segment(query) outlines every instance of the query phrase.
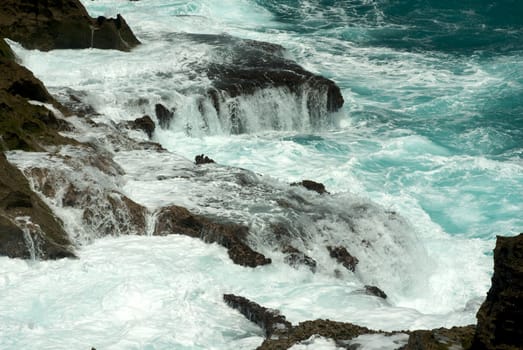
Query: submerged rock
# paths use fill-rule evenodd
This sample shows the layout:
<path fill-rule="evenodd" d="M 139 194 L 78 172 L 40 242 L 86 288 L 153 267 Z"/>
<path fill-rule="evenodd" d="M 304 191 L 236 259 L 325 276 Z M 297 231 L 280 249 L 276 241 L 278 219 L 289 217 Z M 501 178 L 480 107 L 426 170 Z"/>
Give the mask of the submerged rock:
<path fill-rule="evenodd" d="M 250 123 L 241 106 L 240 97 L 245 98 L 249 96 L 262 96 L 270 90 L 278 96 L 284 95 L 288 98 L 292 99 L 302 114 L 307 115 L 304 119 L 287 121 L 297 128 L 309 127 L 316 128 L 333 124 L 328 114 L 339 110 L 344 102 L 340 89 L 333 81 L 308 71 L 293 61 L 284 56 L 285 49 L 280 45 L 264 42 L 237 38 L 227 35 L 197 34 L 178 34 L 185 39 L 208 45 L 213 49 L 213 61 L 198 68 L 204 74 L 212 81 L 212 87 L 207 92 L 207 97 L 221 119 L 228 118 L 221 124 L 227 131 L 234 134 L 244 133 L 252 131 Z M 280 129 L 288 126 L 281 126 L 281 120 L 267 116 L 258 116 L 265 128 Z"/>
<path fill-rule="evenodd" d="M 510 350 L 523 349 L 523 233 L 513 237 L 502 237 L 498 236 L 494 253 L 494 273 L 492 279 L 492 285 L 483 304 L 477 314 L 478 322 L 473 346 L 473 350 L 488 350 L 499 349 Z"/>
<path fill-rule="evenodd" d="M 156 216 L 156 223 L 154 231 L 154 235 L 181 234 L 201 239 L 209 243 L 217 243 L 227 248 L 229 256 L 234 263 L 244 266 L 250 267 L 254 267 L 271 263 L 271 259 L 267 258 L 260 253 L 256 252 L 245 243 L 248 232 L 248 227 L 231 223 L 221 223 L 202 216 L 192 214 L 187 209 L 177 206 L 170 206 L 160 209 Z"/>
<path fill-rule="evenodd" d="M 169 125 L 174 116 L 174 112 L 168 109 L 168 108 L 161 104 L 156 104 L 155 107 L 155 114 L 158 120 L 159 124 L 161 128 L 167 128 Z"/>
<path fill-rule="evenodd" d="M 366 294 L 375 296 L 383 299 L 387 299 L 387 296 L 385 292 L 384 292 L 379 288 L 375 286 L 365 285 L 364 288 L 365 288 L 365 292 Z"/>
<path fill-rule="evenodd" d="M 91 18 L 79 0 L 57 0 L 35 1 L 3 0 L 0 4 L 0 37 L 5 37 L 21 43 L 26 48 L 46 51 L 54 49 L 74 49 L 89 48 L 114 49 L 127 51 L 136 46 L 140 43 L 134 35 L 122 16 L 118 15 L 115 19 L 107 19 L 101 16 L 97 19 Z"/>
<path fill-rule="evenodd" d="M 299 250 L 291 246 L 287 246 L 282 249 L 282 253 L 286 254 L 284 260 L 287 264 L 293 267 L 297 267 L 301 265 L 307 266 L 312 272 L 316 272 L 317 266 L 317 262 L 312 258 L 306 255 Z"/>
<path fill-rule="evenodd" d="M 327 248 L 329 252 L 331 257 L 334 258 L 346 268 L 354 273 L 356 267 L 359 262 L 359 260 L 355 257 L 350 254 L 345 247 L 337 246 L 328 246 Z"/>
<path fill-rule="evenodd" d="M 291 186 L 300 186 L 304 187 L 308 190 L 316 192 L 320 194 L 326 193 L 328 194 L 329 193 L 326 189 L 324 185 L 325 184 L 320 183 L 310 180 L 302 180 L 304 181 L 293 183 L 292 182 Z"/>

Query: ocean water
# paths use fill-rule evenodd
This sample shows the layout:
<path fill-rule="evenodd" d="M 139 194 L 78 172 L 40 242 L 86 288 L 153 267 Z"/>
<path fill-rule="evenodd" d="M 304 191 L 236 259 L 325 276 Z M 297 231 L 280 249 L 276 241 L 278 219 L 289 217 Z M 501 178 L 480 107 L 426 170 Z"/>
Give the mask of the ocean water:
<path fill-rule="evenodd" d="M 324 317 L 384 330 L 418 329 L 471 324 L 490 285 L 495 235 L 515 235 L 523 230 L 523 34 L 523 9 L 517 1 L 327 1 L 317 0 L 273 1 L 251 0 L 195 1 L 151 0 L 147 1 L 82 0 L 92 16 L 123 14 L 143 44 L 129 53 L 89 49 L 83 50 L 29 51 L 11 43 L 22 63 L 32 70 L 58 98 L 71 91 L 99 113 L 94 121 L 116 125 L 148 114 L 154 117 L 154 104 L 161 103 L 176 112 L 168 128 L 157 128 L 153 138 L 171 153 L 109 150 L 126 174 L 113 185 L 152 212 L 163 205 L 178 204 L 198 212 L 229 218 L 250 225 L 254 246 L 275 261 L 269 266 L 250 269 L 233 265 L 223 248 L 184 237 L 114 237 L 91 241 L 88 232 L 77 234 L 79 261 L 29 262 L 0 258 L 0 347 L 8 349 L 38 348 L 163 349 L 252 349 L 262 342 L 262 331 L 222 303 L 221 294 L 234 292 L 281 311 L 292 322 Z M 212 83 L 204 73 L 207 64 L 226 61 L 234 52 L 230 48 L 195 39 L 194 34 L 226 35 L 275 43 L 285 47 L 285 55 L 309 70 L 334 80 L 341 88 L 346 105 L 319 128 L 309 125 L 307 112 L 296 97 L 284 89 L 270 89 L 234 100 L 247 130 L 234 134 L 226 120 L 212 111 L 203 93 Z M 301 244 L 319 263 L 318 272 L 290 268 L 266 240 L 264 223 L 283 218 L 295 223 L 297 231 L 311 227 Z M 274 199 L 289 196 L 288 183 L 308 179 L 324 183 L 331 195 L 321 196 L 294 189 L 313 206 L 289 218 L 274 208 Z M 356 273 L 333 273 L 337 267 L 321 246 L 326 243 L 345 242 L 360 260 Z M 57 167 L 51 156 L 12 152 L 8 159 L 23 169 L 44 164 Z M 199 177 L 189 161 L 203 152 L 222 165 Z M 361 293 L 364 284 L 378 284 L 389 296 L 387 302 Z M 361 339 L 362 349 L 391 348 L 390 340 Z M 319 338 L 296 348 L 336 348 L 329 340 Z M 238 188 L 233 176 L 248 176 L 256 193 Z M 56 207 L 57 216 L 78 226 L 78 214 Z M 95 142 L 105 137 L 95 127 L 76 137 Z M 354 237 L 347 234 L 347 216 L 358 226 Z M 362 240 L 374 242 L 372 250 L 358 245 Z M 317 212 L 327 213 L 322 219 L 312 222 Z M 139 140 L 145 137 L 137 132 L 131 136 Z M 158 174 L 168 178 L 167 182 L 157 180 Z"/>

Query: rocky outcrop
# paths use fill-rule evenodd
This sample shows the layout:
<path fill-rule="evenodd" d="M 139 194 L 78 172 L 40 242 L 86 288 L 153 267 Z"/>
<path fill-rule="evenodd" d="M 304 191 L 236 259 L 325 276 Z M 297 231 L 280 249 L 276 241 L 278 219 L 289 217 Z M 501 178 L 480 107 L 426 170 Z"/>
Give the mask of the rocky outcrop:
<path fill-rule="evenodd" d="M 177 206 L 162 208 L 156 215 L 156 225 L 154 231 L 154 235 L 181 234 L 201 239 L 206 242 L 211 243 L 217 243 L 227 248 L 229 256 L 234 263 L 244 266 L 250 267 L 254 267 L 271 263 L 271 260 L 250 248 L 245 241 L 248 233 L 248 227 L 231 223 L 222 223 L 214 221 L 208 218 L 190 213 L 187 209 Z"/>
<path fill-rule="evenodd" d="M 215 161 L 207 156 L 206 156 L 203 154 L 195 156 L 195 164 L 198 165 L 215 163 Z"/>
<path fill-rule="evenodd" d="M 290 348 L 295 344 L 310 338 L 312 335 L 319 335 L 324 337 L 333 339 L 341 344 L 351 339 L 363 334 L 373 334 L 378 332 L 349 323 L 338 322 L 329 320 L 318 320 L 302 322 L 294 326 L 277 310 L 266 308 L 241 296 L 226 294 L 223 298 L 227 304 L 241 313 L 249 320 L 255 323 L 263 329 L 265 334 L 265 341 L 256 349 L 261 350 L 282 350 Z"/>
<path fill-rule="evenodd" d="M 494 253 L 494 273 L 492 279 L 492 285 L 477 315 L 478 322 L 473 346 L 473 350 L 491 350 L 495 349 L 510 350 L 523 349 L 523 233 L 515 237 L 498 237 Z"/>
<path fill-rule="evenodd" d="M 420 330 L 409 332 L 410 336 L 407 345 L 401 348 L 401 350 L 460 350 L 469 349 L 473 350 L 476 348 L 471 348 L 471 344 L 474 334 L 475 327 L 472 325 L 469 326 L 461 327 L 454 327 L 450 329 L 442 328 L 431 330 Z"/>
<path fill-rule="evenodd" d="M 347 249 L 341 246 L 326 246 L 329 252 L 331 257 L 335 259 L 347 269 L 354 272 L 359 260 L 348 252 Z"/>
<path fill-rule="evenodd" d="M 159 124 L 161 128 L 168 128 L 169 125 L 174 116 L 174 112 L 168 109 L 168 108 L 161 104 L 156 104 L 155 107 L 155 114 L 157 118 Z"/>
<path fill-rule="evenodd" d="M 366 294 L 375 296 L 383 299 L 387 299 L 387 296 L 385 292 L 378 287 L 377 286 L 365 285 L 364 288 Z"/>
<path fill-rule="evenodd" d="M 53 259 L 68 257 L 74 257 L 73 248 L 68 236 L 62 227 L 62 223 L 55 217 L 48 206 L 32 191 L 26 179 L 22 173 L 8 162 L 4 154 L 0 152 L 0 255 L 6 255 L 13 258 Z"/>
<path fill-rule="evenodd" d="M 155 130 L 155 125 L 153 121 L 150 116 L 146 115 L 144 117 L 138 118 L 133 121 L 129 122 L 129 126 L 133 129 L 141 130 L 145 132 L 148 136 L 150 138 L 151 138 Z"/>
<path fill-rule="evenodd" d="M 285 316 L 281 315 L 277 310 L 266 308 L 243 297 L 230 294 L 225 294 L 223 297 L 227 305 L 237 310 L 250 321 L 256 324 L 264 330 L 266 338 L 270 338 L 274 335 L 282 335 L 288 333 L 292 326 L 292 324 L 286 320 Z"/>
<path fill-rule="evenodd" d="M 304 181 L 292 183 L 291 186 L 301 186 L 307 189 L 308 190 L 316 192 L 320 194 L 326 193 L 328 194 L 329 193 L 326 189 L 324 185 L 325 184 L 320 183 L 310 180 L 302 180 Z"/>
<path fill-rule="evenodd" d="M 0 4 L 0 37 L 5 37 L 21 43 L 26 48 L 46 51 L 54 49 L 76 49 L 87 48 L 114 49 L 127 51 L 136 46 L 140 43 L 134 35 L 122 16 L 118 15 L 115 19 L 108 19 L 104 17 L 91 18 L 79 0 L 52 0 L 40 1 L 18 0 L 3 0 Z"/>
<path fill-rule="evenodd" d="M 298 128 L 303 127 L 302 122 L 309 127 L 317 128 L 332 123 L 327 113 L 338 111 L 342 106 L 344 102 L 340 89 L 333 81 L 319 75 L 309 72 L 295 62 L 284 56 L 284 48 L 280 45 L 264 42 L 236 38 L 228 35 L 194 34 L 178 34 L 186 39 L 211 46 L 215 57 L 211 63 L 204 63 L 197 69 L 212 81 L 212 88 L 208 89 L 207 96 L 220 118 L 229 120 L 223 124 L 228 132 L 235 134 L 250 132 L 249 122 L 242 114 L 242 109 L 238 97 L 243 98 L 263 93 L 270 89 L 277 90 L 279 94 L 285 94 L 302 109 L 302 113 L 309 116 L 307 121 L 294 122 Z M 266 120 L 267 127 L 278 129 L 282 127 L 277 120 Z"/>

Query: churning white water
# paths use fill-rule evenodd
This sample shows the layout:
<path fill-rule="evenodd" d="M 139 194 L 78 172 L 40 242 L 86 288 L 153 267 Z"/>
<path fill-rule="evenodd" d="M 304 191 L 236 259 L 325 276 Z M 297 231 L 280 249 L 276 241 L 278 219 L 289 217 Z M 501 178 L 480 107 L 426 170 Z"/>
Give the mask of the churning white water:
<path fill-rule="evenodd" d="M 70 120 L 78 131 L 70 136 L 105 148 L 123 174 L 110 176 L 91 167 L 73 166 L 62 159 L 86 156 L 71 148 L 55 154 L 8 153 L 9 160 L 25 171 L 41 166 L 56 170 L 80 188 L 100 187 L 120 192 L 147 208 L 150 221 L 158 208 L 176 203 L 195 212 L 228 219 L 251 227 L 250 243 L 260 252 L 272 258 L 273 264 L 253 269 L 234 265 L 223 247 L 182 236 L 150 237 L 151 227 L 142 232 L 113 232 L 145 235 L 103 238 L 91 227 L 82 227 L 81 212 L 46 198 L 78 245 L 79 259 L 43 262 L 0 259 L 0 349 L 253 349 L 263 341 L 262 331 L 222 302 L 223 293 L 235 293 L 282 312 L 292 323 L 321 317 L 384 330 L 418 329 L 471 324 L 489 286 L 495 234 L 515 234 L 522 227 L 520 194 L 523 189 L 523 170 L 518 148 L 492 156 L 506 135 L 498 135 L 486 126 L 463 130 L 451 137 L 444 126 L 456 125 L 480 113 L 470 106 L 491 90 L 503 94 L 507 72 L 497 66 L 504 58 L 485 62 L 357 44 L 372 32 L 364 26 L 347 28 L 349 40 L 338 40 L 343 27 L 300 31 L 276 17 L 263 2 L 247 0 L 205 1 L 137 1 L 96 0 L 83 2 L 93 16 L 123 14 L 143 44 L 129 53 L 95 50 L 28 51 L 11 42 L 22 63 L 34 72 L 59 100 L 71 93 L 96 110 L 95 127 L 74 116 Z M 225 34 L 283 44 L 286 54 L 313 72 L 325 74 L 341 85 L 346 107 L 317 128 L 310 124 L 304 99 L 280 87 L 225 101 L 236 107 L 246 127 L 243 134 L 231 134 L 230 120 L 216 112 L 205 93 L 212 83 L 203 70 L 208 64 L 229 59 L 219 47 L 196 40 L 186 33 Z M 152 138 L 169 152 L 138 149 L 109 140 L 108 133 L 121 132 L 137 142 L 147 140 L 141 132 L 124 130 L 121 123 L 149 114 L 154 118 L 154 106 L 160 102 L 176 115 L 171 124 L 156 130 Z M 283 223 L 303 234 L 292 239 L 319 263 L 317 272 L 288 266 L 266 232 L 270 223 Z M 360 261 L 355 273 L 347 272 L 330 257 L 324 246 L 337 243 L 347 245 Z M 314 11 L 315 1 L 300 1 L 300 14 L 308 26 L 339 15 L 342 10 Z M 397 338 L 363 337 L 353 340 L 367 349 L 391 348 L 406 341 L 399 334 Z M 332 194 L 321 196 L 287 184 L 304 179 L 322 181 Z M 335 345 L 327 339 L 315 338 L 294 348 L 334 349 Z M 294 212 L 277 206 L 278 200 L 292 201 L 294 195 L 308 202 Z M 366 284 L 378 285 L 390 296 L 386 301 L 363 293 Z M 197 168 L 190 160 L 204 152 L 220 163 Z"/>

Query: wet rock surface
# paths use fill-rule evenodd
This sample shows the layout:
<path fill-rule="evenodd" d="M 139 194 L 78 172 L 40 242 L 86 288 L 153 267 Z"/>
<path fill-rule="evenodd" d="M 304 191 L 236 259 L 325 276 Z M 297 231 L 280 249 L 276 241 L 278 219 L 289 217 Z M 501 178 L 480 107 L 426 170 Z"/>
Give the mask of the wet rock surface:
<path fill-rule="evenodd" d="M 234 263 L 244 266 L 253 267 L 270 264 L 271 260 L 250 248 L 245 242 L 248 232 L 248 228 L 241 225 L 230 223 L 221 223 L 202 216 L 192 214 L 187 209 L 177 206 L 163 208 L 156 214 L 156 225 L 154 231 L 154 235 L 181 234 L 201 239 L 206 242 L 211 243 L 217 243 L 227 248 L 229 256 Z"/>
<path fill-rule="evenodd" d="M 326 193 L 328 194 L 329 193 L 326 189 L 324 185 L 325 184 L 320 183 L 310 180 L 302 180 L 304 181 L 293 183 L 292 182 L 291 186 L 301 186 L 307 189 L 308 190 L 316 192 L 320 194 Z"/>
<path fill-rule="evenodd" d="M 384 292 L 379 288 L 375 286 L 367 285 L 364 286 L 365 292 L 366 294 L 375 296 L 383 299 L 387 299 L 387 296 L 385 292 Z"/>
<path fill-rule="evenodd" d="M 74 257 L 73 247 L 66 232 L 62 229 L 62 223 L 53 214 L 51 210 L 30 188 L 29 184 L 23 174 L 8 162 L 4 154 L 0 152 L 0 254 L 15 258 L 54 259 L 68 257 Z"/>
<path fill-rule="evenodd" d="M 138 118 L 133 121 L 129 123 L 129 126 L 134 129 L 142 130 L 143 131 L 147 134 L 149 138 L 151 138 L 153 134 L 155 129 L 155 125 L 153 121 L 150 116 L 146 115 L 144 117 Z"/>
<path fill-rule="evenodd" d="M 296 248 L 291 246 L 287 246 L 282 249 L 282 251 L 285 255 L 284 261 L 289 265 L 296 268 L 302 265 L 307 266 L 312 272 L 316 272 L 317 266 L 317 262 L 312 258 L 308 256 Z"/>
<path fill-rule="evenodd" d="M 264 330 L 265 337 L 269 338 L 275 335 L 282 335 L 287 333 L 292 328 L 292 324 L 286 320 L 285 316 L 281 315 L 278 310 L 269 309 L 262 306 L 243 297 L 230 294 L 225 294 L 223 298 L 227 305 L 237 310 L 250 321 L 256 324 Z"/>
<path fill-rule="evenodd" d="M 215 161 L 207 156 L 206 156 L 203 154 L 195 156 L 195 164 L 198 165 L 215 163 Z"/>
<path fill-rule="evenodd" d="M 281 45 L 258 41 L 242 39 L 226 35 L 198 34 L 176 34 L 199 44 L 206 44 L 213 48 L 213 61 L 197 69 L 208 77 L 212 82 L 212 88 L 207 91 L 207 95 L 218 115 L 228 115 L 231 121 L 227 125 L 228 131 L 234 134 L 244 133 L 248 130 L 247 121 L 242 118 L 238 101 L 234 98 L 253 95 L 267 89 L 277 89 L 293 95 L 295 99 L 300 101 L 299 105 L 305 105 L 309 116 L 309 123 L 313 128 L 321 127 L 332 122 L 325 115 L 330 112 L 337 112 L 343 105 L 344 101 L 339 88 L 333 81 L 319 75 L 309 72 L 295 62 L 284 56 L 285 49 Z M 278 121 L 273 121 L 272 127 L 278 129 Z"/>
<path fill-rule="evenodd" d="M 523 348 L 523 233 L 513 237 L 502 237 L 498 236 L 494 253 L 494 274 L 492 278 L 492 285 L 483 304 L 477 314 L 478 323 L 474 340 L 473 349 L 482 350 L 501 349 L 514 350 Z"/>
<path fill-rule="evenodd" d="M 345 247 L 339 246 L 327 246 L 327 250 L 329 251 L 331 257 L 335 259 L 347 269 L 354 272 L 359 260 L 355 257 L 350 254 Z"/>
<path fill-rule="evenodd" d="M 138 40 L 134 35 L 122 16 L 118 15 L 115 19 L 109 19 L 102 17 L 95 19 L 90 17 L 79 0 L 57 0 L 35 1 L 3 0 L 0 4 L 0 37 L 5 37 L 21 43 L 26 48 L 46 51 L 54 49 L 76 49 L 87 48 L 114 49 L 127 51 L 139 44 Z"/>

